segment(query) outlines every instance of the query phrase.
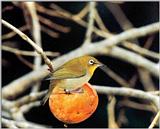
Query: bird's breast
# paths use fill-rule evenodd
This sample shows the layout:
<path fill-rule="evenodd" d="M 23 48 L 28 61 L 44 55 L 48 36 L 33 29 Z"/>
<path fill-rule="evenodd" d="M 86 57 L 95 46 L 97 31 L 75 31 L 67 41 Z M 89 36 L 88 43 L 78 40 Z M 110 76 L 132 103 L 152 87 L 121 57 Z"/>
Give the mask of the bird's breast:
<path fill-rule="evenodd" d="M 67 79 L 63 80 L 61 84 L 58 85 L 61 87 L 61 88 L 71 90 L 76 89 L 83 86 L 83 84 L 89 81 L 90 80 L 90 76 L 88 74 L 84 76 L 79 78 L 75 78 Z"/>

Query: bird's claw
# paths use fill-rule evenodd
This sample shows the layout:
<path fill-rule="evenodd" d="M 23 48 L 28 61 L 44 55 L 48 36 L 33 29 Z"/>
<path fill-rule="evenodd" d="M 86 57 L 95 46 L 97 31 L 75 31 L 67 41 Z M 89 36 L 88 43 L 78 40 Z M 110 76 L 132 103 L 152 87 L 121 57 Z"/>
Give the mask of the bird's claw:
<path fill-rule="evenodd" d="M 71 94 L 71 91 L 67 89 L 64 89 L 64 92 L 67 94 Z"/>
<path fill-rule="evenodd" d="M 64 89 L 64 91 L 66 94 L 77 93 L 83 93 L 84 92 L 83 88 L 79 88 L 72 90 Z"/>

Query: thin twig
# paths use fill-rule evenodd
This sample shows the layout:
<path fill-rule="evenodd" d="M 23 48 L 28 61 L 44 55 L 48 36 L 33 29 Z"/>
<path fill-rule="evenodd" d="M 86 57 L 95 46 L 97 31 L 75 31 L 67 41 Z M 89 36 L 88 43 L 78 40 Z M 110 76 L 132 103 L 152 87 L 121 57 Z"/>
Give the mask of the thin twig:
<path fill-rule="evenodd" d="M 53 31 L 54 30 L 47 29 L 45 26 L 41 25 L 41 31 L 42 31 L 46 33 L 50 36 L 54 38 L 58 38 L 59 36 L 59 34 L 58 33 Z M 8 39 L 11 38 L 17 34 L 18 33 L 16 33 L 13 31 L 10 32 L 6 34 L 2 35 L 2 40 Z M 28 27 L 29 26 L 25 25 L 19 28 L 18 29 L 22 31 L 22 32 L 28 29 Z"/>
<path fill-rule="evenodd" d="M 51 30 L 46 27 L 42 25 L 41 24 L 41 28 L 43 32 L 44 32 L 53 38 L 58 38 L 59 37 L 59 33 L 55 32 L 56 31 Z"/>
<path fill-rule="evenodd" d="M 70 30 L 70 28 L 68 27 L 63 26 L 55 23 L 48 19 L 39 15 L 38 17 L 39 17 L 40 22 L 46 25 L 51 28 L 64 33 L 68 33 Z"/>
<path fill-rule="evenodd" d="M 126 30 L 130 29 L 134 27 L 133 25 L 127 17 L 123 11 L 118 4 L 109 3 L 109 2 L 105 4 L 110 11 L 113 15 L 122 29 L 125 30 Z M 136 40 L 132 40 L 136 43 L 138 43 L 138 40 L 134 39 Z"/>
<path fill-rule="evenodd" d="M 120 5 L 114 4 L 108 2 L 104 5 L 106 5 L 108 9 L 109 9 L 116 19 L 121 27 L 122 27 L 123 30 L 127 30 L 128 29 L 133 28 L 133 26 L 126 16 L 123 12 L 119 6 Z"/>
<path fill-rule="evenodd" d="M 137 73 L 135 73 L 130 79 L 128 82 L 129 82 L 130 88 L 134 88 L 136 83 L 138 79 Z"/>
<path fill-rule="evenodd" d="M 138 73 L 139 71 L 139 76 L 141 80 L 141 82 L 143 85 L 145 90 L 148 91 L 155 91 L 156 89 L 156 87 L 155 87 L 153 82 L 149 73 L 146 69 L 142 68 L 139 68 Z"/>
<path fill-rule="evenodd" d="M 68 13 L 70 12 L 66 10 L 54 3 L 50 4 L 50 7 L 55 10 L 58 12 L 56 13 L 60 12 L 64 12 L 64 14 L 70 14 Z M 67 13 L 65 13 L 65 12 L 66 12 Z M 63 16 L 63 15 L 62 14 L 62 16 Z"/>
<path fill-rule="evenodd" d="M 14 2 L 14 4 L 22 9 L 24 17 L 25 22 L 27 27 L 30 28 L 29 31 L 31 34 L 32 32 L 32 28 L 31 30 L 32 26 L 32 20 L 30 19 L 32 19 L 30 14 L 29 11 L 29 10 L 25 2 L 23 2 L 19 3 L 21 2 L 17 3 L 19 2 Z"/>
<path fill-rule="evenodd" d="M 143 68 L 138 68 L 138 72 L 141 80 L 141 82 L 143 85 L 145 90 L 149 91 L 150 90 L 156 90 L 156 88 L 152 80 L 151 74 L 145 69 Z M 144 45 L 144 48 L 149 49 L 151 46 L 153 42 L 154 38 L 154 36 L 152 36 L 148 38 Z"/>
<path fill-rule="evenodd" d="M 145 43 L 143 47 L 147 49 L 149 49 L 152 43 L 153 42 L 154 36 L 150 36 Z M 137 80 L 138 79 L 137 73 L 136 73 L 131 77 L 131 79 L 130 79 L 130 85 L 131 87 L 134 87 Z M 138 68 L 138 72 L 140 72 L 141 71 L 141 68 Z M 151 86 L 154 86 L 155 87 L 153 84 Z M 147 74 L 149 74 L 148 72 Z M 148 75 L 149 77 L 150 75 Z M 153 83 L 150 81 L 151 83 Z M 150 80 L 151 80 L 151 79 Z"/>
<path fill-rule="evenodd" d="M 121 77 L 116 73 L 108 67 L 106 65 L 105 68 L 103 70 L 104 72 L 118 83 L 124 87 L 130 87 L 128 82 Z"/>
<path fill-rule="evenodd" d="M 155 35 L 151 35 L 146 41 L 143 47 L 147 49 L 149 49 L 153 43 L 154 39 L 155 39 Z"/>
<path fill-rule="evenodd" d="M 119 116 L 118 114 L 117 122 L 120 128 L 122 124 L 126 124 L 124 125 L 128 124 L 128 120 L 125 113 L 125 109 L 123 107 L 120 111 Z"/>
<path fill-rule="evenodd" d="M 48 58 L 43 51 L 42 48 L 37 45 L 26 35 L 12 25 L 4 20 L 2 20 L 2 24 L 16 32 L 19 36 L 30 44 L 37 52 L 38 53 L 42 56 L 45 62 L 48 66 L 49 67 L 51 72 L 55 71 L 53 69 L 52 61 L 51 63 L 50 59 L 48 59 Z"/>
<path fill-rule="evenodd" d="M 2 35 L 2 40 L 3 40 L 11 38 L 17 34 L 18 33 L 16 33 L 13 31 L 10 32 L 6 34 Z M 18 29 L 23 32 L 24 31 L 28 29 L 28 27 L 29 26 L 25 25 L 19 28 Z"/>
<path fill-rule="evenodd" d="M 154 58 L 159 60 L 160 58 L 160 54 L 157 53 L 149 50 L 141 47 L 135 44 L 129 42 L 125 42 L 121 44 L 123 45 L 123 46 L 136 52 L 142 55 L 143 55 Z"/>
<path fill-rule="evenodd" d="M 41 56 L 36 54 L 34 53 L 36 52 L 31 51 L 27 51 L 21 50 L 14 48 L 9 47 L 4 45 L 1 46 L 2 50 L 16 54 L 26 56 Z M 59 56 L 59 52 L 57 52 L 45 51 L 45 54 L 48 56 L 54 57 Z"/>
<path fill-rule="evenodd" d="M 41 33 L 41 29 L 38 16 L 37 17 L 36 5 L 35 7 L 35 2 L 27 2 L 23 3 L 25 4 L 31 16 L 32 24 L 32 33 L 35 43 L 37 43 L 38 46 L 42 48 Z M 34 69 L 37 70 L 40 68 L 42 61 L 42 60 L 41 56 L 38 56 L 34 58 Z M 40 82 L 38 82 L 32 87 L 32 91 L 30 92 L 36 92 L 38 91 L 40 86 Z M 35 50 L 35 54 L 39 55 L 36 53 L 36 52 Z"/>
<path fill-rule="evenodd" d="M 108 128 L 119 128 L 117 122 L 116 124 L 115 113 L 115 109 L 116 99 L 113 95 L 112 98 L 109 103 L 107 107 L 108 117 Z"/>
<path fill-rule="evenodd" d="M 29 68 L 34 69 L 34 65 L 23 57 L 21 55 L 17 54 L 16 53 L 17 58 L 24 64 L 29 67 Z"/>
<path fill-rule="evenodd" d="M 111 33 L 110 35 L 109 31 L 104 24 L 101 18 L 99 12 L 98 14 L 98 10 L 95 9 L 95 17 L 94 17 L 97 24 L 98 24 L 99 28 L 105 32 L 108 32 L 108 35 L 111 36 Z"/>
<path fill-rule="evenodd" d="M 57 11 L 45 8 L 45 7 L 37 3 L 36 4 L 36 8 L 38 12 L 46 14 L 50 16 L 63 18 L 64 17 L 57 12 Z"/>
<path fill-rule="evenodd" d="M 78 13 L 73 16 L 74 18 L 81 19 L 85 17 L 89 10 L 89 4 L 87 2 L 87 5 Z M 52 5 L 52 7 L 53 7 L 53 6 Z"/>
<path fill-rule="evenodd" d="M 74 21 L 77 22 L 84 27 L 87 27 L 87 23 L 80 19 L 82 18 L 78 17 L 77 18 L 77 14 L 72 14 L 68 11 L 53 3 L 49 6 L 53 9 L 56 9 L 58 14 L 60 15 L 65 19 L 69 19 Z"/>
<path fill-rule="evenodd" d="M 88 25 L 85 37 L 85 41 L 84 41 L 83 45 L 85 45 L 91 42 L 92 36 L 91 38 L 94 26 L 94 22 L 95 12 L 94 13 L 95 10 L 96 2 L 92 1 L 89 3 L 89 9 L 90 11 L 88 19 Z"/>
<path fill-rule="evenodd" d="M 160 110 L 156 115 L 149 127 L 149 129 L 151 129 L 157 124 L 158 120 L 160 117 Z"/>
<path fill-rule="evenodd" d="M 146 104 L 142 104 L 128 100 L 123 100 L 118 103 L 118 104 L 121 108 L 121 106 L 125 106 L 136 109 L 140 110 L 144 110 L 152 112 L 156 112 L 157 111 L 154 107 L 153 105 Z"/>

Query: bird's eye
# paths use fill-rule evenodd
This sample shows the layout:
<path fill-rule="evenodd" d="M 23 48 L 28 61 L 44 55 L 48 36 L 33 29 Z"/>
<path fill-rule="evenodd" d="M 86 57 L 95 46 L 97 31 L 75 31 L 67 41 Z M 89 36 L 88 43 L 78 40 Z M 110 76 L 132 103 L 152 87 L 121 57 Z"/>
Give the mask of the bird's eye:
<path fill-rule="evenodd" d="M 95 63 L 94 60 L 89 60 L 88 64 L 89 63 L 91 65 L 93 65 Z"/>

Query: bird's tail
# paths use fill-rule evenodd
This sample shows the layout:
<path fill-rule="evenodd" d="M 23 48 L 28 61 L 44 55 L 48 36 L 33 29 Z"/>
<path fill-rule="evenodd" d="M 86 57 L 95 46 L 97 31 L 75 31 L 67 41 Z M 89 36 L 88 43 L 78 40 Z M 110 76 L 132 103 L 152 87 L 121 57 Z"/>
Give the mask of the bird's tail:
<path fill-rule="evenodd" d="M 47 93 L 44 97 L 41 102 L 41 105 L 44 105 L 47 101 L 50 95 L 51 94 L 54 87 L 54 81 L 52 79 L 50 82 L 50 85 Z"/>
<path fill-rule="evenodd" d="M 44 97 L 41 102 L 41 105 L 45 105 L 45 104 L 47 101 L 50 95 L 49 91 Z"/>

